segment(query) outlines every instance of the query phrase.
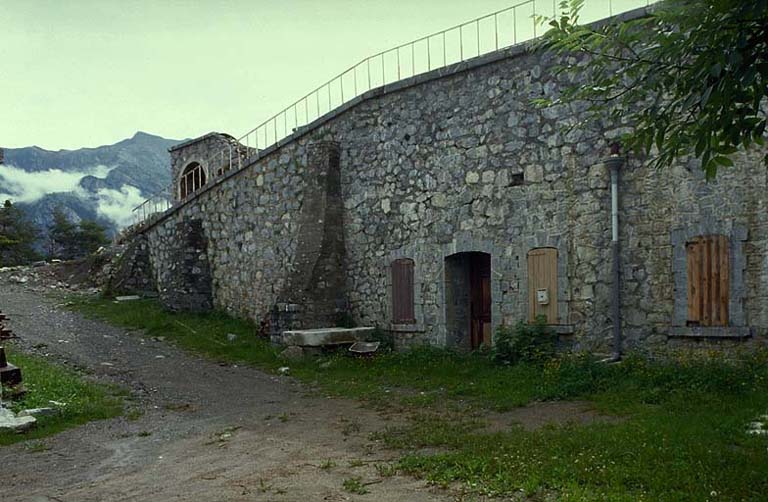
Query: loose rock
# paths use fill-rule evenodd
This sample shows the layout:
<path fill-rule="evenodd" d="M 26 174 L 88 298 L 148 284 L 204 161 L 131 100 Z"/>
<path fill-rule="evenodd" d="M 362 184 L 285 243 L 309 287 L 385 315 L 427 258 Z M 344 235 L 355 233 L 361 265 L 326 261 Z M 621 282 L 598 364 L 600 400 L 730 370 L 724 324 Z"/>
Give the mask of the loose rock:
<path fill-rule="evenodd" d="M 23 416 L 17 417 L 11 410 L 4 408 L 0 408 L 0 432 L 23 432 L 28 430 L 34 426 L 36 422 L 36 418 L 32 416 Z"/>
<path fill-rule="evenodd" d="M 18 413 L 16 417 L 40 417 L 53 416 L 58 414 L 58 410 L 54 408 L 46 407 L 38 408 L 26 409 Z"/>
<path fill-rule="evenodd" d="M 290 346 L 283 350 L 280 354 L 280 358 L 288 360 L 301 360 L 304 356 L 304 351 L 301 347 L 295 346 Z"/>

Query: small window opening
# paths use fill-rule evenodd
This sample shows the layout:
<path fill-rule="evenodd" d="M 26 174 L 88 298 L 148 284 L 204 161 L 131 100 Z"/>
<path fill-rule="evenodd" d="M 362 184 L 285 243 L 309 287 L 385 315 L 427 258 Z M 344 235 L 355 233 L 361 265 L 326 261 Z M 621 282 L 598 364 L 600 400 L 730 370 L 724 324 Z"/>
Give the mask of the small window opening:
<path fill-rule="evenodd" d="M 525 181 L 524 177 L 524 173 L 518 173 L 512 175 L 510 181 L 510 186 L 519 186 L 524 185 Z"/>

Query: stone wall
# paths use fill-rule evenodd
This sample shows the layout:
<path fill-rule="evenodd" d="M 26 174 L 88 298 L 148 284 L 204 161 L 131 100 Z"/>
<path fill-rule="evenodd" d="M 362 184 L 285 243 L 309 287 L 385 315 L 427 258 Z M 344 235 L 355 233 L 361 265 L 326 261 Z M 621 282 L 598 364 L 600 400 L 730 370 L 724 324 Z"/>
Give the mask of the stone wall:
<path fill-rule="evenodd" d="M 173 288 L 176 274 L 187 273 L 179 262 L 177 250 L 184 245 L 184 237 L 177 232 L 179 225 L 186 221 L 199 220 L 206 240 L 206 259 L 210 267 L 212 303 L 214 307 L 228 312 L 233 315 L 261 322 L 275 304 L 289 277 L 297 242 L 299 217 L 303 200 L 306 153 L 304 142 L 295 142 L 284 150 L 260 159 L 257 164 L 238 172 L 231 172 L 210 180 L 205 189 L 178 203 L 163 217 L 144 231 L 150 241 L 151 257 L 159 291 Z"/>
<path fill-rule="evenodd" d="M 154 280 L 154 275 L 150 258 L 149 242 L 146 235 L 137 235 L 124 245 L 114 247 L 118 251 L 103 270 L 108 271 L 103 281 L 103 288 L 108 294 L 119 295 L 146 294 L 153 294 L 157 289 Z"/>
<path fill-rule="evenodd" d="M 211 268 L 208 253 L 208 239 L 201 219 L 184 219 L 177 222 L 171 232 L 171 238 L 174 244 L 170 251 L 170 269 L 162 276 L 164 280 L 159 287 L 160 299 L 170 310 L 201 312 L 209 311 L 213 308 Z"/>
<path fill-rule="evenodd" d="M 204 191 L 177 205 L 146 233 L 152 246 L 152 260 L 160 289 L 173 284 L 174 250 L 182 241 L 174 230 L 180 221 L 199 218 L 207 240 L 214 306 L 260 322 L 279 303 L 291 311 L 292 324 L 301 322 L 296 310 L 307 304 L 306 317 L 312 323 L 331 322 L 331 312 L 348 308 L 359 325 L 379 325 L 394 332 L 399 344 L 425 343 L 452 345 L 446 329 L 446 259 L 461 252 L 490 253 L 493 326 L 527 318 L 527 252 L 536 247 L 557 248 L 558 329 L 576 350 L 609 351 L 611 337 L 610 298 L 611 278 L 609 173 L 601 162 L 615 138 L 629 130 L 626 124 L 599 123 L 565 130 L 583 119 L 584 105 L 576 104 L 545 109 L 534 109 L 530 99 L 555 95 L 565 82 L 553 72 L 556 57 L 518 46 L 366 93 L 260 154 L 250 166 L 211 181 Z M 735 317 L 751 336 L 739 331 L 710 333 L 734 343 L 765 341 L 768 327 L 768 231 L 766 220 L 766 170 L 760 161 L 763 151 L 740 155 L 735 168 L 723 170 L 715 183 L 706 183 L 696 162 L 684 161 L 665 171 L 653 171 L 639 158 L 629 156 L 621 177 L 622 321 L 628 347 L 656 351 L 713 337 L 688 337 L 677 311 L 687 292 L 681 289 L 679 246 L 687 237 L 707 230 L 730 234 L 735 268 L 744 272 L 740 285 L 733 295 Z M 389 264 L 402 256 L 415 260 L 416 323 L 402 326 L 391 324 Z M 204 140 L 176 150 L 175 154 L 189 160 L 185 148 L 198 148 L 197 156 L 208 155 Z M 327 153 L 338 148 L 338 165 Z M 314 161 L 312 150 L 323 153 Z M 319 280 L 310 270 L 323 272 Z M 313 230 L 312 214 L 319 217 Z"/>
<path fill-rule="evenodd" d="M 308 174 L 306 178 L 304 201 L 298 223 L 298 242 L 288 280 L 277 300 L 282 303 L 299 305 L 302 313 L 301 322 L 296 328 L 332 326 L 340 313 L 346 312 L 347 308 L 345 291 L 344 232 L 342 213 L 338 144 L 330 142 L 321 142 L 310 145 L 307 155 Z"/>

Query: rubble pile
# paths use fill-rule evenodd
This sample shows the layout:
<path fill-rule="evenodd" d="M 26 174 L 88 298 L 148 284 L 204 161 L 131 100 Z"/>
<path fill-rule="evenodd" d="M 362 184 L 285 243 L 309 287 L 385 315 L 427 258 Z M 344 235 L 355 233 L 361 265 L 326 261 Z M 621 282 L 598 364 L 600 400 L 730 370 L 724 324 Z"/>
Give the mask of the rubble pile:
<path fill-rule="evenodd" d="M 100 292 L 109 281 L 113 261 L 119 254 L 119 246 L 109 248 L 102 248 L 95 254 L 81 260 L 67 261 L 56 260 L 36 262 L 30 265 L 9 267 L 0 267 L 0 284 L 6 284 L 26 287 L 38 292 L 43 292 L 47 290 L 59 290 L 95 294 Z"/>

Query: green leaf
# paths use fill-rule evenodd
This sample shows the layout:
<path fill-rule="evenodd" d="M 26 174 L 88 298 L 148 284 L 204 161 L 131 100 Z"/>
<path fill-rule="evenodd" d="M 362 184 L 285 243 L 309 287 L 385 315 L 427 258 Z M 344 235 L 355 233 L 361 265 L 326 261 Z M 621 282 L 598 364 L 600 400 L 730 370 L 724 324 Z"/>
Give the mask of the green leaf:
<path fill-rule="evenodd" d="M 732 167 L 734 164 L 732 160 L 725 156 L 719 155 L 711 159 L 719 165 L 730 167 Z"/>

